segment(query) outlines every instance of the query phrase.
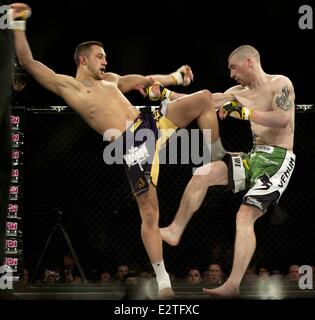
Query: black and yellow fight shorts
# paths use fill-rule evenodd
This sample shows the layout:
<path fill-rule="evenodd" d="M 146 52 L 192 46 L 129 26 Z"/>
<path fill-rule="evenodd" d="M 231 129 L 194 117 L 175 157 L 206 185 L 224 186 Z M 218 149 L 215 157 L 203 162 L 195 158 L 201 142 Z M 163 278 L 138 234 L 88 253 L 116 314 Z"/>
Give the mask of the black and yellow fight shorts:
<path fill-rule="evenodd" d="M 175 125 L 164 116 L 161 113 L 159 107 L 143 107 L 139 116 L 135 119 L 133 124 L 124 132 L 120 140 L 123 145 L 123 161 L 128 180 L 133 193 L 136 196 L 148 191 L 150 183 L 157 187 L 159 172 L 159 150 L 164 147 L 170 136 L 177 130 L 177 126 Z"/>

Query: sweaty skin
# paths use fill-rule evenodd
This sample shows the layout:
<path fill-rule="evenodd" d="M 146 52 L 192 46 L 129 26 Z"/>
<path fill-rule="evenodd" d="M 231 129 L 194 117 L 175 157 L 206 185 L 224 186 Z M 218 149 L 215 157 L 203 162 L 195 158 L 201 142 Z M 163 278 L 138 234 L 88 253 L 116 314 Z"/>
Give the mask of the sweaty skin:
<path fill-rule="evenodd" d="M 289 150 L 293 149 L 295 109 L 293 103 L 282 103 L 282 101 L 286 100 L 289 94 L 287 90 L 291 89 L 292 100 L 294 100 L 294 94 L 291 82 L 288 78 L 280 75 L 266 75 L 266 83 L 257 89 L 252 89 L 247 87 L 237 86 L 230 89 L 229 93 L 233 95 L 243 106 L 250 107 L 257 111 L 271 111 L 288 108 L 287 112 L 289 113 L 289 123 L 284 127 L 268 127 L 257 123 L 251 120 L 251 129 L 254 135 L 254 143 L 259 144 L 277 146 L 285 148 Z M 279 88 L 281 88 L 281 94 L 279 94 Z"/>

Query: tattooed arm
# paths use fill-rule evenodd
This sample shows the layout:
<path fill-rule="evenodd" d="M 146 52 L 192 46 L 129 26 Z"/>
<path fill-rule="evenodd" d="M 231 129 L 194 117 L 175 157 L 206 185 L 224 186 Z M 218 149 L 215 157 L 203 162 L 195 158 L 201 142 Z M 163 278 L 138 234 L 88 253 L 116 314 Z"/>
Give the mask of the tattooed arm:
<path fill-rule="evenodd" d="M 293 85 L 289 79 L 285 77 L 280 77 L 276 79 L 272 85 L 274 90 L 274 96 L 272 106 L 273 111 L 266 112 L 258 111 L 254 110 L 252 114 L 251 121 L 256 123 L 267 127 L 280 128 L 285 128 L 288 124 L 295 107 L 294 103 L 295 97 Z"/>

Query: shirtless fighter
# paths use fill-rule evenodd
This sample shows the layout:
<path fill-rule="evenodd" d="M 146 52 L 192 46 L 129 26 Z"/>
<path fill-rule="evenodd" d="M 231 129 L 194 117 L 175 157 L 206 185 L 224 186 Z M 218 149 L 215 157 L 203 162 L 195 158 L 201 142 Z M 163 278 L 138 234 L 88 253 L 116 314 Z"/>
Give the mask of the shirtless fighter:
<path fill-rule="evenodd" d="M 188 222 L 201 205 L 209 186 L 226 186 L 234 192 L 249 190 L 244 197 L 236 218 L 236 235 L 232 271 L 226 282 L 220 287 L 213 289 L 204 289 L 205 294 L 219 296 L 238 296 L 240 283 L 255 251 L 256 243 L 254 228 L 255 221 L 265 213 L 268 207 L 278 202 L 282 194 L 287 187 L 295 165 L 295 156 L 293 152 L 295 107 L 294 103 L 295 97 L 293 85 L 289 79 L 282 75 L 271 75 L 264 72 L 261 66 L 259 52 L 250 45 L 243 45 L 232 52 L 228 59 L 230 76 L 240 84 L 227 90 L 224 94 L 216 93 L 212 94 L 214 103 L 219 110 L 221 120 L 229 116 L 242 120 L 250 121 L 254 139 L 251 153 L 235 155 L 226 154 L 222 160 L 216 161 L 198 168 L 186 188 L 176 215 L 172 223 L 167 227 L 161 229 L 162 239 L 173 246 L 177 245 Z M 235 98 L 231 101 L 220 105 L 222 95 L 232 94 Z"/>
<path fill-rule="evenodd" d="M 147 128 L 155 134 L 160 129 L 174 130 L 185 127 L 196 118 L 200 129 L 211 129 L 211 135 L 205 137 L 218 153 L 222 153 L 223 149 L 219 137 L 217 120 L 210 91 L 203 90 L 190 95 L 172 94 L 164 87 L 162 94 L 174 101 L 168 103 L 165 117 L 158 111 L 148 112 L 144 114 L 133 107 L 123 94 L 131 90 L 149 85 L 154 81 L 158 81 L 164 85 L 188 85 L 192 79 L 192 72 L 188 66 L 184 66 L 170 75 L 158 75 L 147 77 L 139 75 L 132 75 L 120 76 L 116 74 L 104 72 L 107 64 L 105 50 L 100 42 L 89 42 L 79 45 L 75 52 L 75 59 L 77 66 L 76 77 L 58 74 L 33 58 L 25 33 L 25 20 L 30 16 L 30 8 L 24 4 L 19 3 L 11 5 L 12 11 L 11 27 L 14 31 L 16 53 L 20 63 L 41 85 L 64 99 L 67 104 L 80 114 L 89 125 L 101 135 L 112 130 L 120 132 L 119 138 L 124 140 L 128 133 Z M 141 231 L 141 237 L 156 275 L 160 297 L 169 297 L 174 294 L 171 285 L 169 277 L 163 262 L 162 241 L 158 224 L 159 218 L 159 209 L 156 188 L 158 168 L 146 162 L 145 166 L 139 161 L 138 165 L 125 163 L 126 170 L 129 181 L 139 207 L 142 220 Z M 118 137 L 105 136 L 112 141 Z M 123 158 L 128 159 L 127 153 Z"/>

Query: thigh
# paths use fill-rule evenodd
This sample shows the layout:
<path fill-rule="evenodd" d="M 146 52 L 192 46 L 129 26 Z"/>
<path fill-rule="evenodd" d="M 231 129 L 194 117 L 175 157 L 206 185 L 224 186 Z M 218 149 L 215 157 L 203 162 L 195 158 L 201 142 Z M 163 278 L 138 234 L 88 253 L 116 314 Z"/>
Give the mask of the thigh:
<path fill-rule="evenodd" d="M 228 183 L 228 170 L 227 166 L 223 161 L 219 160 L 220 161 L 215 161 L 198 168 L 194 173 L 194 176 L 199 176 L 200 179 L 203 180 L 204 184 L 208 186 L 226 186 Z"/>
<path fill-rule="evenodd" d="M 168 104 L 167 109 L 166 118 L 168 119 L 179 128 L 183 128 L 187 126 L 191 122 L 198 117 L 201 113 L 206 107 L 207 95 L 209 100 L 209 111 L 210 109 L 210 103 L 211 99 L 210 93 L 206 94 L 207 91 L 200 91 L 174 100 Z"/>

